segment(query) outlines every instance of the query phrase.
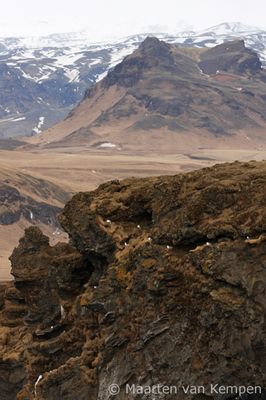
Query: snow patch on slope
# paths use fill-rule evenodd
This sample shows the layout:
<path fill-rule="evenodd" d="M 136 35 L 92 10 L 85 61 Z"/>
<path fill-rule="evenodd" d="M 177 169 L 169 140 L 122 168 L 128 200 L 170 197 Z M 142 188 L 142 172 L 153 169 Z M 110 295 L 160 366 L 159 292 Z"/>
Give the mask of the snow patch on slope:
<path fill-rule="evenodd" d="M 36 127 L 33 128 L 33 133 L 34 131 L 37 135 L 38 134 L 42 132 L 41 127 L 42 127 L 44 123 L 45 117 L 41 117 L 40 116 L 39 121 Z"/>
<path fill-rule="evenodd" d="M 99 148 L 114 148 L 118 147 L 113 143 L 109 142 L 105 142 L 101 144 L 100 143 Z"/>
<path fill-rule="evenodd" d="M 26 117 L 20 117 L 18 118 L 12 119 L 12 122 L 17 122 L 22 121 L 26 119 Z"/>

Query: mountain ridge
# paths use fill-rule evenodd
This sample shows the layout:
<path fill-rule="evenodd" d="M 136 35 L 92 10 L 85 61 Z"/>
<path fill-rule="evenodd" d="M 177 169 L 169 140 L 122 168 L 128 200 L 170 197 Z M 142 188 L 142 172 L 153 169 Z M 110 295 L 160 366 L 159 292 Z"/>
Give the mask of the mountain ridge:
<path fill-rule="evenodd" d="M 16 38 L 0 38 L 0 73 L 2 70 L 2 78 L 0 84 L 2 94 L 0 112 L 0 137 L 23 135 L 33 135 L 44 130 L 63 119 L 82 99 L 87 88 L 93 85 L 105 75 L 108 69 L 112 68 L 135 49 L 145 38 L 147 34 L 137 35 L 109 43 L 105 42 L 96 44 L 90 43 L 87 35 L 76 34 L 54 35 L 43 41 L 25 40 Z M 251 29 L 244 32 L 234 32 L 232 27 L 231 31 L 225 33 L 217 26 L 215 32 L 204 36 L 204 32 L 181 32 L 174 35 L 160 33 L 158 37 L 170 43 L 177 43 L 189 46 L 208 48 L 240 36 L 244 37 L 247 46 L 257 51 L 264 66 L 266 59 L 266 32 L 260 29 L 255 32 Z M 12 76 L 13 84 L 11 88 L 10 76 Z"/>
<path fill-rule="evenodd" d="M 250 148 L 265 145 L 265 127 L 266 73 L 257 54 L 246 47 L 243 40 L 234 40 L 210 49 L 197 49 L 179 45 L 166 43 L 154 37 L 148 37 L 133 53 L 125 57 L 123 61 L 110 70 L 106 77 L 86 91 L 84 99 L 68 116 L 68 118 L 46 132 L 28 140 L 32 144 L 49 147 L 70 146 L 64 141 L 70 134 L 73 142 L 74 137 L 80 137 L 80 146 L 85 145 L 90 148 L 102 146 L 105 142 L 107 148 L 142 151 L 154 151 L 162 146 L 168 152 L 182 149 L 182 143 L 189 145 L 185 137 L 189 136 L 192 145 L 204 147 L 227 146 Z"/>

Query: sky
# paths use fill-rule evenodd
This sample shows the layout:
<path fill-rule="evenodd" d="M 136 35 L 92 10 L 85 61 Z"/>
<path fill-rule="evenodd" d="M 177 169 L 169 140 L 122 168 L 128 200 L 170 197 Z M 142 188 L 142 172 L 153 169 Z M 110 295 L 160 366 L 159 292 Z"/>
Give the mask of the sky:
<path fill-rule="evenodd" d="M 89 31 L 94 40 L 130 35 L 140 32 L 176 32 L 186 29 L 203 29 L 224 22 L 232 22 L 239 21 L 245 24 L 266 29 L 266 0 L 149 0 L 46 0 L 42 2 L 34 0 L 8 0 L 1 3 L 0 28 L 0 36 L 36 36 L 54 33 L 80 31 L 84 30 Z"/>

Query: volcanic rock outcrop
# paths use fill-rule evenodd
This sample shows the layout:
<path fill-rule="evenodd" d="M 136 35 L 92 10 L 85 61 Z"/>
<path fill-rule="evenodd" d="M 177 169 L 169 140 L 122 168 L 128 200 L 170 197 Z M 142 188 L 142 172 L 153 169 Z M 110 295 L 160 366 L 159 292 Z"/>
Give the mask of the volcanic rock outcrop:
<path fill-rule="evenodd" d="M 70 243 L 51 247 L 47 238 L 36 227 L 27 229 L 11 258 L 14 283 L 0 290 L 1 321 L 0 336 L 0 387 L 2 400 L 86 400 L 106 400 L 115 398 L 108 388 L 114 383 L 121 387 L 115 399 L 201 399 L 200 395 L 183 393 L 182 386 L 199 385 L 206 387 L 205 398 L 237 399 L 238 395 L 215 395 L 209 392 L 211 383 L 222 385 L 256 385 L 266 389 L 266 205 L 266 162 L 252 162 L 243 164 L 236 162 L 175 176 L 107 182 L 93 192 L 77 194 L 66 206 L 59 221 L 70 236 Z M 157 385 L 177 386 L 178 392 L 171 395 L 126 393 L 127 386 L 138 385 L 142 387 Z M 245 399 L 264 399 L 266 394 L 263 390 L 261 395 L 246 395 Z"/>

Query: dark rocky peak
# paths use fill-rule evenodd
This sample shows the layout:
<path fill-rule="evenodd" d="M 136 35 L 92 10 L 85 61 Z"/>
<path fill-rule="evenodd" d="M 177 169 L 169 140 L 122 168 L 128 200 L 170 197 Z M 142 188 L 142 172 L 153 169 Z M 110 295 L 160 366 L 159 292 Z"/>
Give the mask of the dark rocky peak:
<path fill-rule="evenodd" d="M 258 56 L 255 52 L 245 46 L 244 40 L 233 40 L 235 41 L 226 42 L 222 44 L 208 50 L 203 53 L 201 57 L 201 61 L 199 65 L 203 72 L 210 75 L 215 74 L 219 71 L 232 72 L 230 73 L 242 74 L 247 73 L 253 75 L 261 71 L 262 65 Z"/>
<path fill-rule="evenodd" d="M 31 250 L 32 251 L 39 251 L 44 245 L 44 247 L 49 245 L 49 238 L 43 234 L 39 228 L 33 226 L 25 230 L 25 235 L 24 237 L 20 239 L 20 245 L 19 249 L 27 252 L 27 251 Z"/>
<path fill-rule="evenodd" d="M 149 70 L 154 67 L 165 68 L 173 68 L 174 63 L 174 59 L 171 52 L 171 46 L 155 37 L 147 37 L 142 43 L 137 50 L 127 57 L 111 71 L 110 71 L 104 81 L 104 85 L 108 87 L 117 84 L 126 87 L 131 87 L 139 81 L 144 71 Z"/>
<path fill-rule="evenodd" d="M 208 51 L 209 53 L 218 54 L 216 55 L 222 54 L 227 51 L 228 52 L 240 52 L 245 51 L 247 50 L 244 40 L 237 39 L 229 42 L 226 42 L 216 46 Z"/>
<path fill-rule="evenodd" d="M 164 57 L 168 58 L 171 54 L 171 46 L 165 42 L 158 39 L 159 38 L 153 37 L 147 37 L 141 44 L 139 48 L 139 50 L 144 56 L 164 58 Z"/>

